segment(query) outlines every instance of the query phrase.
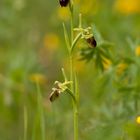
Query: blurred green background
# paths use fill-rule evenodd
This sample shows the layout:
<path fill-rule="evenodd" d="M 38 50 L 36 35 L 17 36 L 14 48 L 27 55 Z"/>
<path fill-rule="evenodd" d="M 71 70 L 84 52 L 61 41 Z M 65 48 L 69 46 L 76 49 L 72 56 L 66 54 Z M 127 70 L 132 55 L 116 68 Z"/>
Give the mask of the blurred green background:
<path fill-rule="evenodd" d="M 23 140 L 24 132 L 24 108 L 26 108 L 28 118 L 27 139 L 40 140 L 41 135 L 37 109 L 37 91 L 35 81 L 38 80 L 40 85 L 45 113 L 45 128 L 46 140 L 73 140 L 73 118 L 71 101 L 67 95 L 64 95 L 51 105 L 48 99 L 53 84 L 55 80 L 63 81 L 61 70 L 63 66 L 69 75 L 68 54 L 65 45 L 62 24 L 63 21 L 69 28 L 69 12 L 67 8 L 61 8 L 58 0 L 0 0 L 0 140 Z M 140 96 L 140 0 L 87 0 L 75 0 L 75 28 L 78 24 L 78 14 L 82 12 L 83 18 L 83 27 L 95 25 L 96 29 L 93 28 L 93 33 L 97 32 L 97 42 L 99 33 L 105 41 L 109 42 L 110 46 L 104 44 L 97 48 L 98 56 L 100 56 L 100 50 L 101 46 L 108 49 L 110 54 L 106 53 L 103 58 L 95 56 L 87 63 L 84 61 L 79 61 L 79 51 L 83 48 L 87 47 L 84 43 L 78 44 L 77 54 L 75 53 L 75 68 L 78 74 L 80 93 L 80 112 L 79 116 L 80 140 L 140 140 L 140 119 L 138 122 L 138 117 L 140 114 L 140 106 L 139 102 Z"/>

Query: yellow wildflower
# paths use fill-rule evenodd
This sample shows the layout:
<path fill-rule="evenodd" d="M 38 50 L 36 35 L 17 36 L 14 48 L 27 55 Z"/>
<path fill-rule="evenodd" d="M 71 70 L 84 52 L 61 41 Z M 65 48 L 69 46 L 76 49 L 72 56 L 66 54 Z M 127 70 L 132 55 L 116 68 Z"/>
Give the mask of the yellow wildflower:
<path fill-rule="evenodd" d="M 57 35 L 53 33 L 49 33 L 51 34 L 46 34 L 44 38 L 44 45 L 45 47 L 50 49 L 53 50 L 57 49 L 59 45 L 59 39 Z"/>
<path fill-rule="evenodd" d="M 46 77 L 42 74 L 38 73 L 33 73 L 35 74 L 31 74 L 29 77 L 30 81 L 34 83 L 43 84 L 45 84 L 47 80 L 46 81 Z"/>
<path fill-rule="evenodd" d="M 136 121 L 136 123 L 140 124 L 140 116 L 137 116 Z"/>
<path fill-rule="evenodd" d="M 60 7 L 59 6 L 58 10 L 57 14 L 58 12 L 58 16 L 61 20 L 65 20 L 65 21 L 69 20 L 70 16 L 69 9 L 68 8 L 64 8 Z"/>
<path fill-rule="evenodd" d="M 137 46 L 135 50 L 135 54 L 136 56 L 140 56 L 140 45 L 138 46 Z"/>
<path fill-rule="evenodd" d="M 140 11 L 140 1 L 138 0 L 116 0 L 115 5 L 114 3 L 115 10 L 123 14 L 127 14 L 126 15 L 130 14 L 139 13 Z"/>
<path fill-rule="evenodd" d="M 104 70 L 108 70 L 111 66 L 112 63 L 111 60 L 107 59 L 108 58 L 103 58 L 103 64 Z"/>
<path fill-rule="evenodd" d="M 125 69 L 129 66 L 125 63 L 120 63 L 117 67 L 117 74 L 120 75 L 122 74 L 124 70 L 127 70 Z"/>

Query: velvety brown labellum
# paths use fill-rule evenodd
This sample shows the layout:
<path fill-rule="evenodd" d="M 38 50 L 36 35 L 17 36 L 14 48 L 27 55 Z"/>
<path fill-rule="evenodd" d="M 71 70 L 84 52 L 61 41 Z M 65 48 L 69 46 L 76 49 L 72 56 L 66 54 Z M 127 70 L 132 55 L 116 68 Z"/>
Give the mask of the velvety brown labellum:
<path fill-rule="evenodd" d="M 52 102 L 59 97 L 59 93 L 58 90 L 54 90 L 50 95 L 49 98 L 51 102 Z"/>
<path fill-rule="evenodd" d="M 59 2 L 62 7 L 66 7 L 68 5 L 69 1 L 70 0 L 59 0 Z"/>
<path fill-rule="evenodd" d="M 91 37 L 86 39 L 86 40 L 91 47 L 96 47 L 97 45 L 97 43 L 94 37 L 94 36 Z"/>

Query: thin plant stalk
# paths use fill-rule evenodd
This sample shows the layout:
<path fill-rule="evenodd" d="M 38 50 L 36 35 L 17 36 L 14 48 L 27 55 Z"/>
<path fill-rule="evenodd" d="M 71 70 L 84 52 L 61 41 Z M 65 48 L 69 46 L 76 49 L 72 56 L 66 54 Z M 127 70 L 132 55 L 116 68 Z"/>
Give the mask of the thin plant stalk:
<path fill-rule="evenodd" d="M 35 116 L 34 123 L 33 124 L 32 135 L 31 140 L 35 140 L 36 134 L 36 127 L 38 123 L 38 116 Z"/>
<path fill-rule="evenodd" d="M 44 114 L 43 101 L 41 93 L 40 88 L 38 81 L 36 81 L 37 92 L 37 96 L 38 108 L 39 117 L 40 121 L 41 133 L 41 140 L 45 140 L 45 121 Z"/>
<path fill-rule="evenodd" d="M 27 140 L 27 132 L 28 122 L 27 109 L 28 108 L 24 107 L 24 140 Z"/>
<path fill-rule="evenodd" d="M 75 88 L 75 84 L 76 85 L 78 84 L 74 83 L 78 81 L 75 80 L 75 74 L 73 66 L 73 43 L 74 39 L 72 38 L 74 37 L 73 33 L 74 35 L 73 30 L 74 26 L 73 25 L 74 16 L 73 9 L 73 1 L 71 0 L 70 2 L 69 9 L 70 7 L 71 19 L 71 23 L 70 21 L 71 25 L 71 37 L 70 41 L 71 39 L 70 46 L 71 47 L 70 50 L 69 54 L 70 64 L 70 81 L 74 82 L 73 83 L 71 85 L 71 91 L 75 94 L 76 101 L 75 103 L 73 100 L 73 109 L 74 125 L 74 140 L 78 140 L 78 135 L 79 131 L 78 126 L 78 105 L 77 98 L 79 95 L 77 96 L 76 94 L 78 94 L 78 92 L 76 92 Z"/>

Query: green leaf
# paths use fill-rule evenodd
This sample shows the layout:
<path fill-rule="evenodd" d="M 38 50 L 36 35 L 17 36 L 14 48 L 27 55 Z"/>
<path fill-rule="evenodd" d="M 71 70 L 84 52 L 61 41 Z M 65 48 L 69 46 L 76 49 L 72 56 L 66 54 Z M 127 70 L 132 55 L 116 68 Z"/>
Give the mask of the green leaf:
<path fill-rule="evenodd" d="M 68 51 L 70 52 L 70 42 L 67 30 L 66 31 L 66 27 L 64 23 L 63 22 L 63 26 L 64 36 L 65 40 Z"/>

